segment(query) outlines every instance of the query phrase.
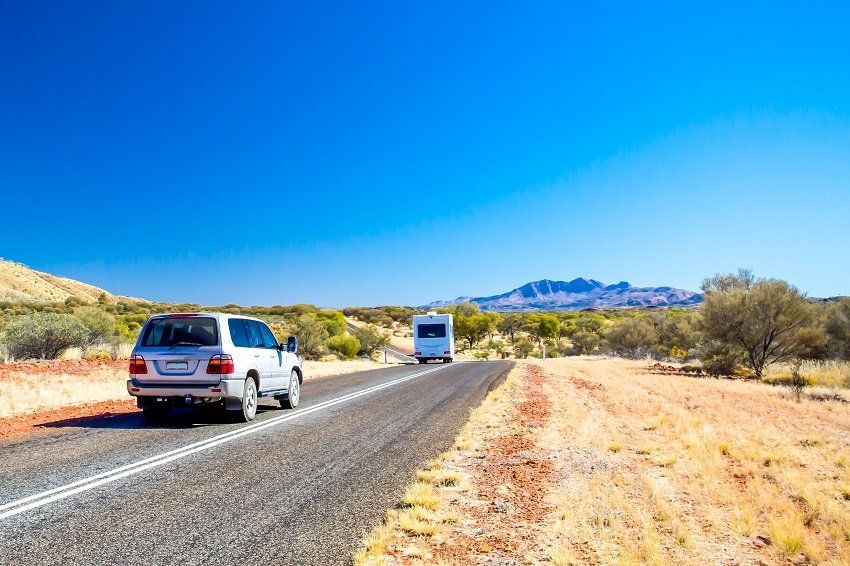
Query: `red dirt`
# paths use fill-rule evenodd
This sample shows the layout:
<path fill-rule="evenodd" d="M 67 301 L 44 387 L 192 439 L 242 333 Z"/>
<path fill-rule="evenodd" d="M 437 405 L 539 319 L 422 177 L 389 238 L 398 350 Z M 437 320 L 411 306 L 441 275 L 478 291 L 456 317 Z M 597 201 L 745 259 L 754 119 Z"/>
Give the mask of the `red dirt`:
<path fill-rule="evenodd" d="M 137 411 L 135 400 L 129 399 L 117 401 L 108 401 L 60 408 L 41 412 L 24 414 L 0 419 L 0 438 L 6 438 L 33 433 L 60 424 L 71 426 L 75 424 L 111 416 L 130 413 Z"/>
<path fill-rule="evenodd" d="M 470 460 L 467 471 L 472 475 L 476 490 L 476 500 L 487 503 L 486 507 L 467 507 L 464 513 L 471 517 L 483 533 L 477 538 L 455 532 L 448 540 L 436 544 L 435 555 L 451 562 L 468 562 L 471 555 L 497 553 L 513 556 L 522 555 L 534 546 L 535 528 L 551 510 L 545 500 L 554 466 L 529 435 L 512 434 L 499 437 L 487 447 L 483 457 Z M 547 378 L 541 369 L 535 366 L 528 366 L 526 375 L 527 385 L 525 400 L 516 405 L 520 421 L 528 430 L 543 426 L 550 415 L 550 404 L 541 387 Z"/>
<path fill-rule="evenodd" d="M 36 375 L 48 373 L 59 373 L 73 375 L 86 375 L 95 370 L 108 368 L 113 369 L 127 369 L 128 362 L 124 360 L 32 360 L 0 364 L 0 379 L 5 378 L 21 373 Z"/>

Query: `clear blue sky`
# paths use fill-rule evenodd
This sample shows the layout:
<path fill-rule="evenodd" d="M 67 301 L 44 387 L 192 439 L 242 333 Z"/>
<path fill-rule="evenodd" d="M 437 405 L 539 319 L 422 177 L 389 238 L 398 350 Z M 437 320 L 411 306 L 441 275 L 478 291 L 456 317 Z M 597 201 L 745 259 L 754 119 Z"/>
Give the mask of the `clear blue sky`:
<path fill-rule="evenodd" d="M 119 293 L 158 299 L 218 303 L 419 304 L 437 299 L 502 292 L 534 279 L 584 277 L 696 289 L 703 277 L 747 265 L 761 275 L 786 278 L 815 297 L 850 293 L 850 14 L 848 3 L 670 3 L 575 5 L 568 3 L 362 3 L 56 2 L 4 2 L 0 22 L 0 256 L 92 283 Z"/>

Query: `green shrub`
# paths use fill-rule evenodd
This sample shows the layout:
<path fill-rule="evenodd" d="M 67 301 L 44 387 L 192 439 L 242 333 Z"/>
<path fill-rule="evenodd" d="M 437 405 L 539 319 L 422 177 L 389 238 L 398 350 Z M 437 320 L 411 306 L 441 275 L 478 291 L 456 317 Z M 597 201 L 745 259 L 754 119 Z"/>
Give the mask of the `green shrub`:
<path fill-rule="evenodd" d="M 324 326 L 330 337 L 336 337 L 345 334 L 347 330 L 347 323 L 342 312 L 338 311 L 324 311 L 317 313 L 316 317 Z"/>
<path fill-rule="evenodd" d="M 652 324 L 643 318 L 636 317 L 622 319 L 615 322 L 605 335 L 609 348 L 618 355 L 630 358 L 637 358 L 647 355 L 658 342 L 658 335 Z"/>
<path fill-rule="evenodd" d="M 523 358 L 528 358 L 529 354 L 534 350 L 534 343 L 526 338 L 521 338 L 523 339 L 518 339 L 514 345 L 514 349 L 515 357 L 525 359 Z"/>
<path fill-rule="evenodd" d="M 354 336 L 348 335 L 340 335 L 336 336 L 332 336 L 328 341 L 328 345 L 329 349 L 344 358 L 349 359 L 355 358 L 361 347 L 360 341 Z"/>
<path fill-rule="evenodd" d="M 473 354 L 476 359 L 479 359 L 484 360 L 488 359 L 490 355 L 489 351 L 484 350 L 482 351 L 477 351 Z"/>
<path fill-rule="evenodd" d="M 603 339 L 597 333 L 584 330 L 578 330 L 572 335 L 571 340 L 575 348 L 582 354 L 590 354 L 596 350 L 600 345 Z"/>
<path fill-rule="evenodd" d="M 299 351 L 306 359 L 319 359 L 326 351 L 325 346 L 329 338 L 328 332 L 323 324 L 317 319 L 315 315 L 307 314 L 302 314 L 293 321 L 290 329 L 297 338 L 299 342 Z"/>
<path fill-rule="evenodd" d="M 390 333 L 382 330 L 372 324 L 367 324 L 366 326 L 359 328 L 354 331 L 354 335 L 360 344 L 359 354 L 370 358 L 380 349 L 387 345 L 390 340 Z"/>
<path fill-rule="evenodd" d="M 85 326 L 88 330 L 87 345 L 103 344 L 110 340 L 116 333 L 116 320 L 114 316 L 100 308 L 92 306 L 83 306 L 75 309 L 74 314 Z"/>
<path fill-rule="evenodd" d="M 16 359 L 40 358 L 47 359 L 56 359 L 67 349 L 73 347 L 84 347 L 87 343 L 89 332 L 84 323 L 72 315 L 51 313 L 33 313 L 12 322 L 7 326 L 2 335 L 2 341 L 9 354 Z"/>
<path fill-rule="evenodd" d="M 743 361 L 743 354 L 737 349 L 718 341 L 712 340 L 707 340 L 697 346 L 697 355 L 702 363 L 703 370 L 710 375 L 733 375 L 736 370 Z"/>

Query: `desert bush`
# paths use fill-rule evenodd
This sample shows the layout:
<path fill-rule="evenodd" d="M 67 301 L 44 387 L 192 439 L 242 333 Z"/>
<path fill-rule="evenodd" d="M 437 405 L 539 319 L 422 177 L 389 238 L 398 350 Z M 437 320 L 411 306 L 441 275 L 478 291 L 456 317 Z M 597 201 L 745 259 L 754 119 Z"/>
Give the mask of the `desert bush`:
<path fill-rule="evenodd" d="M 330 337 L 340 336 L 346 333 L 347 329 L 347 323 L 342 312 L 338 311 L 323 311 L 316 314 L 317 319 L 323 324 Z"/>
<path fill-rule="evenodd" d="M 534 349 L 535 345 L 532 341 L 526 338 L 521 338 L 516 341 L 513 346 L 514 348 L 514 353 L 515 357 L 524 359 L 527 358 Z"/>
<path fill-rule="evenodd" d="M 812 327 L 814 312 L 804 295 L 795 287 L 783 281 L 770 279 L 756 279 L 750 271 L 740 270 L 738 275 L 719 275 L 705 281 L 702 287 L 705 293 L 704 300 L 700 308 L 703 317 L 701 325 L 707 338 L 737 349 L 743 352 L 746 365 L 754 372 L 756 377 L 761 378 L 766 367 L 777 362 L 805 356 L 818 348 L 822 335 Z"/>
<path fill-rule="evenodd" d="M 579 330 L 573 334 L 570 339 L 577 351 L 582 354 L 590 354 L 600 347 L 602 340 L 601 336 L 597 333 L 584 330 Z"/>
<path fill-rule="evenodd" d="M 328 346 L 330 350 L 338 354 L 342 357 L 347 359 L 351 359 L 356 357 L 360 349 L 361 345 L 358 339 L 354 336 L 346 334 L 347 335 L 339 335 L 330 337 L 328 341 Z"/>
<path fill-rule="evenodd" d="M 829 354 L 832 357 L 845 360 L 850 360 L 850 298 L 844 297 L 837 303 L 831 306 L 825 322 L 825 329 Z"/>
<path fill-rule="evenodd" d="M 314 315 L 308 314 L 302 314 L 294 320 L 289 328 L 298 339 L 299 343 L 299 351 L 306 359 L 319 359 L 326 351 L 326 346 L 329 336 L 325 327 Z"/>
<path fill-rule="evenodd" d="M 85 325 L 77 318 L 71 315 L 51 313 L 33 313 L 10 323 L 2 334 L 2 342 L 7 353 L 17 359 L 39 358 L 50 359 L 56 359 L 68 348 L 85 346 L 88 340 L 89 332 Z"/>
<path fill-rule="evenodd" d="M 490 353 L 489 351 L 485 350 L 481 350 L 473 353 L 473 356 L 477 359 L 484 360 L 489 359 Z"/>
<path fill-rule="evenodd" d="M 487 345 L 487 349 L 494 351 L 501 358 L 506 350 L 505 344 L 500 340 L 490 340 Z"/>
<path fill-rule="evenodd" d="M 700 360 L 704 371 L 710 375 L 734 375 L 735 371 L 743 361 L 743 353 L 738 349 L 716 340 L 705 340 L 697 346 L 697 356 Z"/>
<path fill-rule="evenodd" d="M 383 330 L 372 324 L 368 324 L 355 330 L 354 335 L 360 344 L 359 354 L 370 358 L 380 349 L 386 346 L 390 340 L 390 332 Z"/>
<path fill-rule="evenodd" d="M 691 351 L 695 348 L 700 336 L 697 325 L 699 317 L 696 313 L 679 311 L 670 311 L 657 322 L 657 326 L 659 338 L 659 353 L 664 357 L 668 356 L 684 360 L 688 358 Z"/>
<path fill-rule="evenodd" d="M 116 333 L 116 320 L 114 316 L 101 308 L 90 306 L 83 306 L 75 309 L 73 313 L 85 326 L 88 330 L 87 345 L 91 345 L 104 344 L 114 337 Z"/>
<path fill-rule="evenodd" d="M 652 324 L 642 317 L 634 317 L 617 320 L 605 334 L 605 338 L 609 348 L 618 355 L 631 358 L 646 356 L 658 342 L 658 335 Z"/>

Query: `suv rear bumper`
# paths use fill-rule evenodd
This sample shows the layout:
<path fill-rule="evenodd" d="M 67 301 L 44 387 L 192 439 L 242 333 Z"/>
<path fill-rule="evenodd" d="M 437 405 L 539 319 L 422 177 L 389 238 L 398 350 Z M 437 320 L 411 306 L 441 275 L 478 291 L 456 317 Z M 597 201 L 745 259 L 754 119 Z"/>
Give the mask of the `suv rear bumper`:
<path fill-rule="evenodd" d="M 191 396 L 197 398 L 242 398 L 246 379 L 242 378 L 227 378 L 214 385 L 180 385 L 158 384 L 142 384 L 133 379 L 127 380 L 127 390 L 130 395 L 136 397 L 180 397 Z"/>

